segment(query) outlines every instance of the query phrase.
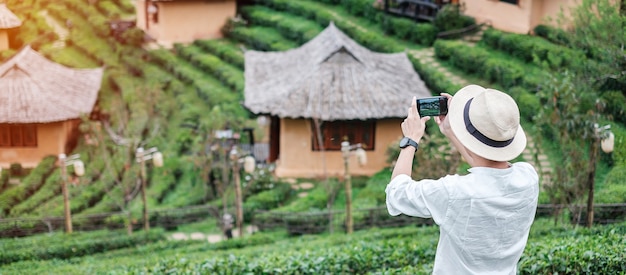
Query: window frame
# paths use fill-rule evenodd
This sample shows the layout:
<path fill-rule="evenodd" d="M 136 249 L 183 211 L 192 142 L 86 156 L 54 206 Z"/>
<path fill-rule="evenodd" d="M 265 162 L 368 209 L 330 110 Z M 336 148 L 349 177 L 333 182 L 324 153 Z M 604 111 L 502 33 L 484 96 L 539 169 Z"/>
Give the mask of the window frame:
<path fill-rule="evenodd" d="M 341 151 L 341 142 L 347 137 L 349 142 L 352 144 L 361 143 L 366 151 L 371 151 L 375 149 L 376 120 L 341 120 L 339 121 L 325 121 L 321 123 L 322 140 L 324 140 L 323 149 L 325 151 Z M 311 140 L 312 144 L 311 149 L 313 151 L 322 151 L 318 144 L 317 137 L 317 132 L 315 128 L 315 123 L 311 123 Z"/>
<path fill-rule="evenodd" d="M 37 147 L 38 145 L 37 124 L 16 124 L 0 123 L 0 147 L 5 148 L 32 147 Z"/>

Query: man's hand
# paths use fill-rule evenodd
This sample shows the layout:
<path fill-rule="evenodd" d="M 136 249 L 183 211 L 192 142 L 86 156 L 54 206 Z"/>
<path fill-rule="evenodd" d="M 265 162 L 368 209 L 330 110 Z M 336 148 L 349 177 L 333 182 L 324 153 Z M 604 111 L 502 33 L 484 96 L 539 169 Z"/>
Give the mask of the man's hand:
<path fill-rule="evenodd" d="M 411 105 L 408 109 L 408 113 L 407 118 L 403 121 L 401 125 L 402 131 L 404 136 L 408 137 L 415 141 L 419 143 L 425 132 L 425 123 L 431 118 L 428 116 L 421 118 L 417 109 L 416 97 L 413 97 Z"/>
<path fill-rule="evenodd" d="M 449 119 L 447 119 L 447 115 L 440 115 L 442 116 L 435 117 L 435 121 L 438 125 L 442 134 L 447 137 L 450 138 L 451 135 L 453 135 L 449 121 Z M 451 106 L 452 99 L 453 97 L 449 94 L 445 93 L 441 93 L 442 96 L 445 96 L 448 100 L 448 106 Z"/>

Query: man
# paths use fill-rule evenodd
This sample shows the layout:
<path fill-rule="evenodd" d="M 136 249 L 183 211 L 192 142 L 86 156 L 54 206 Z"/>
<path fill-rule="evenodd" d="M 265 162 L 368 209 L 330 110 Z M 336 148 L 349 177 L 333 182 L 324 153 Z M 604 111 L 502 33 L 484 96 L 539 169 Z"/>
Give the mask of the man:
<path fill-rule="evenodd" d="M 508 162 L 520 155 L 526 146 L 526 137 L 520 124 L 519 110 L 514 100 L 503 92 L 470 84 L 458 91 L 454 97 L 447 94 L 449 109 L 447 115 L 434 118 L 440 129 L 471 166 L 467 175 L 450 175 L 437 179 L 411 180 L 412 161 L 425 130 L 425 124 L 431 117 L 419 117 L 414 97 L 407 117 L 401 125 L 404 137 L 401 143 L 401 151 L 393 171 L 391 181 L 386 188 L 388 212 L 392 215 L 404 214 L 419 217 L 431 217 L 440 228 L 440 235 L 434 265 L 434 274 L 516 274 L 518 261 L 525 247 L 536 210 L 538 195 L 538 175 L 532 166 L 523 162 L 512 164 Z"/>

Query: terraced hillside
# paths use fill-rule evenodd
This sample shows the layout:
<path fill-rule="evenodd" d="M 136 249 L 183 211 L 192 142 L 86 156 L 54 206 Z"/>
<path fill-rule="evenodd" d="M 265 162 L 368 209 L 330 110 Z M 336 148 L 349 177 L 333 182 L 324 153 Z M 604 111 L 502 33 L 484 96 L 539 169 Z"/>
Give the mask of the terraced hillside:
<path fill-rule="evenodd" d="M 388 17 L 372 7 L 370 1 L 352 1 L 352 5 L 343 5 L 336 1 L 311 1 L 263 0 L 242 9 L 242 21 L 232 21 L 226 27 L 226 38 L 218 40 L 199 40 L 187 45 L 176 45 L 171 49 L 146 50 L 140 46 L 144 35 L 137 29 L 132 28 L 120 33 L 112 32 L 108 23 L 110 19 L 132 17 L 134 13 L 130 0 L 99 1 L 91 6 L 87 0 L 62 0 L 53 2 L 38 0 L 9 0 L 8 6 L 24 20 L 24 30 L 18 35 L 20 43 L 29 44 L 54 61 L 74 67 L 106 66 L 105 77 L 98 101 L 98 123 L 86 121 L 80 126 L 84 134 L 75 153 L 80 153 L 87 169 L 86 175 L 70 188 L 71 210 L 78 224 L 86 227 L 95 221 L 85 218 L 92 215 L 120 211 L 127 213 L 135 228 L 141 228 L 140 213 L 142 206 L 138 190 L 139 165 L 135 162 L 135 148 L 156 146 L 166 156 L 164 167 L 149 167 L 147 201 L 152 219 L 157 220 L 160 211 L 196 205 L 206 205 L 219 209 L 225 205 L 231 209 L 234 201 L 226 151 L 211 133 L 229 126 L 235 130 L 255 126 L 253 118 L 240 104 L 243 98 L 244 80 L 243 50 L 282 51 L 297 47 L 314 37 L 332 22 L 362 45 L 379 52 L 407 52 L 416 70 L 434 94 L 444 92 L 453 93 L 466 83 L 472 82 L 509 91 L 520 104 L 524 122 L 530 125 L 540 103 L 535 95 L 541 85 L 544 71 L 565 66 L 570 54 L 568 48 L 542 39 L 546 49 L 524 49 L 514 43 L 503 46 L 494 41 L 506 41 L 506 35 L 495 31 L 487 31 L 479 44 L 436 39 L 438 27 L 429 23 L 415 24 L 412 20 Z M 41 224 L 41 217 L 63 216 L 63 199 L 60 193 L 60 173 L 47 159 L 16 185 L 9 184 L 9 172 L 4 170 L 0 184 L 0 218 L 9 219 L 30 217 L 31 228 Z M 304 199 L 297 199 L 290 185 L 268 176 L 267 169 L 254 175 L 246 194 L 246 220 L 251 218 L 252 210 L 302 211 L 325 208 L 328 196 L 320 185 Z M 355 186 L 356 205 L 366 208 L 383 205 L 379 191 L 389 178 L 386 170 Z M 602 181 L 611 168 L 606 158 L 596 176 Z M 110 225 L 122 225 L 125 217 L 116 217 L 97 221 Z M 526 161 L 533 161 L 535 151 L 523 156 Z M 546 52 L 556 53 L 549 57 L 533 58 Z M 527 128 L 532 135 L 540 132 L 531 126 Z M 558 150 L 548 156 L 556 159 Z M 548 66 L 537 60 L 549 60 Z M 518 52 L 531 52 L 523 56 Z"/>

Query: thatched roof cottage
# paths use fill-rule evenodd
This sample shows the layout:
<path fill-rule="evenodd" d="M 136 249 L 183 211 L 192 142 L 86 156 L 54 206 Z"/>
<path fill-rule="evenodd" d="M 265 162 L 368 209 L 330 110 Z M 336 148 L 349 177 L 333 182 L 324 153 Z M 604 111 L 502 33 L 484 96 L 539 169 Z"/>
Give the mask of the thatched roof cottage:
<path fill-rule="evenodd" d="M 271 116 L 270 137 L 270 161 L 277 161 L 276 174 L 282 177 L 314 177 L 324 175 L 341 175 L 344 169 L 340 143 L 346 139 L 352 144 L 360 143 L 366 146 L 368 162 L 365 166 L 350 168 L 353 174 L 371 175 L 384 167 L 386 159 L 385 154 L 387 147 L 401 138 L 400 122 L 405 116 L 412 96 L 422 97 L 431 96 L 430 92 L 413 68 L 405 53 L 386 54 L 373 52 L 355 42 L 331 23 L 326 29 L 313 39 L 298 48 L 282 52 L 245 51 L 245 107 L 255 114 Z M 319 142 L 316 124 L 320 125 L 321 142 Z"/>
<path fill-rule="evenodd" d="M 8 9 L 5 3 L 0 3 L 0 51 L 9 49 L 9 30 L 16 28 L 22 25 L 22 21 L 12 12 Z"/>
<path fill-rule="evenodd" d="M 80 121 L 81 115 L 90 115 L 97 99 L 103 73 L 103 68 L 88 69 L 75 69 L 64 66 L 47 59 L 27 46 L 0 66 L 0 166 L 7 167 L 12 163 L 20 163 L 25 167 L 35 166 L 44 156 L 70 152 L 75 143 L 77 126 Z"/>

